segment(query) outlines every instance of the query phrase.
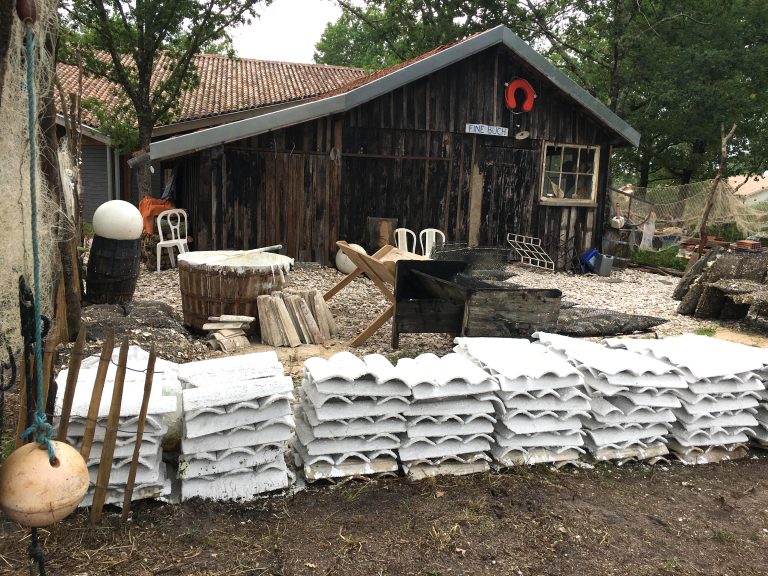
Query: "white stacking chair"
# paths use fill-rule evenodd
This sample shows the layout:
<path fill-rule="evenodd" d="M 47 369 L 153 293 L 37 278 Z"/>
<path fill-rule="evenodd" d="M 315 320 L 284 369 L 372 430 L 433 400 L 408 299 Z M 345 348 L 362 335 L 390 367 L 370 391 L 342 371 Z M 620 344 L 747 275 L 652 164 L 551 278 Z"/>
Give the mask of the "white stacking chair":
<path fill-rule="evenodd" d="M 445 234 L 440 230 L 432 228 L 428 228 L 421 231 L 419 235 L 419 240 L 423 256 L 430 256 L 439 236 L 440 245 L 445 243 Z"/>
<path fill-rule="evenodd" d="M 164 247 L 169 251 L 169 255 L 172 267 L 176 267 L 176 260 L 174 254 L 174 247 L 177 248 L 180 254 L 185 253 L 189 251 L 187 237 L 187 214 L 185 210 L 181 209 L 172 209 L 161 212 L 157 217 L 157 224 L 160 241 L 157 245 L 156 249 L 157 267 L 157 272 L 161 271 L 161 252 Z M 165 225 L 171 235 L 167 240 L 164 236 L 163 225 L 165 219 Z"/>
<path fill-rule="evenodd" d="M 412 230 L 405 228 L 398 228 L 394 230 L 395 244 L 398 249 L 408 252 L 416 253 L 416 235 Z M 411 241 L 412 249 L 409 249 L 409 240 Z"/>

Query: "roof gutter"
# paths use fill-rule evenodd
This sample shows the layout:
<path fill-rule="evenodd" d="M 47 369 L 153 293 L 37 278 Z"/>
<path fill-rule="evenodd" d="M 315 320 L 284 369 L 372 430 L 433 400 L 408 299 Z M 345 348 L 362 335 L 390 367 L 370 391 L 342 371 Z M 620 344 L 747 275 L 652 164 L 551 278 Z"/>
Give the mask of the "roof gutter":
<path fill-rule="evenodd" d="M 111 140 L 108 136 L 94 128 L 82 123 L 79 126 L 79 131 L 83 134 L 106 145 L 111 145 Z M 56 123 L 65 128 L 67 127 L 65 123 L 63 114 L 57 113 L 56 118 Z"/>

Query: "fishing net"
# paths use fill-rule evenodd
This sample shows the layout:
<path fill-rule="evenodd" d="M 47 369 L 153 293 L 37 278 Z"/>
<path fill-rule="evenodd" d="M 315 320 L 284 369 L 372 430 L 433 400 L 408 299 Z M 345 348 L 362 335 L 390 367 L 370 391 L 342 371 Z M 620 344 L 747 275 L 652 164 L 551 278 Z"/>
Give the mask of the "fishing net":
<path fill-rule="evenodd" d="M 431 259 L 438 260 L 446 260 L 466 262 L 468 266 L 463 274 L 479 279 L 502 281 L 512 277 L 513 273 L 507 271 L 511 249 L 503 247 L 470 247 L 465 243 L 446 243 L 434 248 Z"/>
<path fill-rule="evenodd" d="M 657 234 L 678 234 L 684 236 L 698 236 L 708 196 L 714 185 L 714 179 L 680 186 L 661 186 L 645 188 L 636 188 L 632 191 L 611 190 L 612 217 L 618 216 L 625 219 L 627 225 L 641 227 L 654 217 Z M 768 236 L 768 206 L 747 205 L 735 194 L 735 190 L 725 180 L 721 180 L 715 189 L 712 208 L 708 216 L 707 225 L 709 229 L 721 226 L 737 226 L 739 236 Z"/>
<path fill-rule="evenodd" d="M 0 82 L 0 180 L 0 305 L 0 343 L 18 350 L 22 343 L 19 312 L 19 276 L 24 275 L 32 286 L 33 250 L 31 231 L 30 188 L 30 144 L 27 107 L 27 65 L 24 46 L 25 27 L 14 14 L 7 50 L 0 65 L 0 71 L 5 70 Z M 49 315 L 51 306 L 52 262 L 59 234 L 72 234 L 71 227 L 58 228 L 59 208 L 49 198 L 40 169 L 45 142 L 39 130 L 36 134 L 38 155 L 36 162 L 37 172 L 38 233 L 40 250 L 41 300 L 44 314 Z M 34 66 L 34 87 L 38 120 L 42 112 L 42 97 L 47 93 L 53 79 L 53 55 L 45 49 L 45 39 L 57 24 L 57 2 L 53 0 L 37 0 L 38 18 L 32 29 L 37 39 Z"/>

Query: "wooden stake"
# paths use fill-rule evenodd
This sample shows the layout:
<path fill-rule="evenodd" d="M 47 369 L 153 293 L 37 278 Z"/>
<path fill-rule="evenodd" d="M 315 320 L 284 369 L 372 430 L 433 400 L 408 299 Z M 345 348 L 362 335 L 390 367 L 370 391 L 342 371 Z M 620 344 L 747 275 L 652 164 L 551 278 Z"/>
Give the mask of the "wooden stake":
<path fill-rule="evenodd" d="M 115 445 L 119 422 L 129 345 L 128 337 L 125 337 L 121 346 L 119 356 L 107 426 L 103 443 L 95 491 L 90 516 L 91 526 L 99 522 L 106 497 L 113 461 Z"/>
<path fill-rule="evenodd" d="M 312 298 L 314 305 L 315 316 L 323 338 L 325 340 L 330 339 L 332 335 L 331 336 L 330 322 L 326 310 L 325 301 L 317 291 L 313 291 Z"/>
<path fill-rule="evenodd" d="M 270 322 L 271 308 L 269 295 L 261 295 L 257 297 L 257 309 L 259 321 L 259 325 L 262 342 L 271 346 L 275 346 L 275 337 Z"/>
<path fill-rule="evenodd" d="M 112 354 L 114 347 L 114 333 L 110 332 L 104 342 L 89 406 L 81 450 L 81 454 L 87 463 L 93 442 L 104 385 Z"/>
<path fill-rule="evenodd" d="M 71 353 L 69 364 L 66 384 L 59 423 L 57 438 L 59 441 L 66 442 L 68 428 L 73 400 L 78 378 L 82 360 L 86 336 L 86 325 L 82 323 L 76 341 Z"/>
<path fill-rule="evenodd" d="M 310 336 L 312 343 L 317 344 L 322 344 L 324 341 L 316 321 L 313 317 L 308 305 L 303 299 L 298 298 L 296 302 L 298 307 L 297 313 L 304 317 Z"/>
<path fill-rule="evenodd" d="M 122 520 L 125 521 L 129 516 L 132 497 L 140 454 L 140 449 L 143 438 L 143 434 L 148 410 L 148 406 L 153 382 L 153 378 L 156 356 L 154 343 L 151 348 L 146 371 L 144 393 L 140 412 L 137 424 L 137 431 L 133 454 L 127 482 L 124 495 L 122 515 Z"/>
<path fill-rule="evenodd" d="M 58 336 L 55 330 L 51 330 L 51 331 L 44 341 L 43 354 L 43 396 L 42 405 L 44 409 L 47 405 L 53 367 L 55 351 L 58 344 Z"/>
<path fill-rule="evenodd" d="M 26 442 L 20 437 L 25 430 L 28 417 L 27 400 L 26 369 L 26 364 L 29 360 L 24 353 L 20 353 L 19 358 L 18 375 L 19 383 L 18 387 L 19 409 L 16 432 L 16 448 L 20 447 Z"/>

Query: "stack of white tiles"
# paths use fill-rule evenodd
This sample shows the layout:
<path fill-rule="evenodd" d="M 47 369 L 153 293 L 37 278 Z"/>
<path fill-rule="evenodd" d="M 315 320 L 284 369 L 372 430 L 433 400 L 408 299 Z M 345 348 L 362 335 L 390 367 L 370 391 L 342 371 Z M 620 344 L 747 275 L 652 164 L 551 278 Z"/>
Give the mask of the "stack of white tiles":
<path fill-rule="evenodd" d="M 177 397 L 173 394 L 166 396 L 162 393 L 178 388 L 176 377 L 177 365 L 158 358 L 156 362 L 153 387 L 148 406 L 148 412 L 139 453 L 139 459 L 132 499 L 137 500 L 145 498 L 169 498 L 171 493 L 171 483 L 162 460 L 163 437 L 168 433 L 169 423 L 177 409 Z M 129 348 L 114 456 L 105 503 L 110 504 L 122 504 L 135 444 L 138 420 L 144 391 L 148 353 L 135 345 Z M 100 356 L 92 356 L 83 360 L 78 377 L 67 434 L 68 443 L 80 450 L 85 432 L 89 407 Z M 87 461 L 91 485 L 88 492 L 80 506 L 89 506 L 92 502 L 106 429 L 119 353 L 117 348 L 113 353 L 100 402 L 92 447 Z M 57 376 L 59 391 L 65 388 L 68 371 L 64 369 Z M 55 413 L 60 414 L 63 394 L 58 394 Z"/>
<path fill-rule="evenodd" d="M 377 354 L 365 356 L 362 360 L 349 352 L 339 352 L 328 359 L 313 357 L 305 361 L 303 382 L 299 391 L 300 401 L 296 409 L 296 436 L 293 443 L 294 458 L 297 466 L 302 466 L 307 480 L 332 479 L 359 475 L 396 473 L 398 469 L 396 450 L 401 446 L 398 434 L 406 431 L 404 411 L 409 405 L 410 388 L 397 376 L 396 368 L 383 356 Z"/>
<path fill-rule="evenodd" d="M 179 460 L 179 474 L 182 500 L 199 497 L 216 500 L 248 500 L 262 493 L 286 488 L 293 482 L 293 475 L 287 468 L 284 455 L 294 428 L 291 406 L 293 387 L 292 379 L 284 374 L 283 367 L 274 352 L 264 352 L 193 362 L 179 366 L 179 379 L 183 385 L 184 429 Z"/>
<path fill-rule="evenodd" d="M 744 457 L 747 453 L 748 434 L 757 429 L 758 423 L 755 417 L 763 384 L 758 373 L 765 366 L 766 352 L 761 349 L 698 335 L 689 334 L 660 340 L 640 339 L 609 339 L 608 345 L 615 348 L 623 348 L 642 353 L 676 366 L 687 382 L 687 388 L 675 390 L 681 402 L 681 408 L 674 410 L 678 421 L 673 424 L 668 441 L 669 450 L 685 463 L 698 464 Z"/>
<path fill-rule="evenodd" d="M 666 436 L 676 419 L 673 409 L 681 408 L 681 402 L 675 392 L 687 389 L 687 383 L 678 369 L 664 362 L 625 350 L 609 349 L 601 344 L 554 334 L 536 333 L 534 337 L 564 357 L 583 374 L 591 406 L 590 415 L 582 416 L 586 448 L 595 460 L 616 460 L 620 463 L 631 459 L 656 461 L 668 454 Z"/>
<path fill-rule="evenodd" d="M 407 418 L 407 430 L 403 435 L 399 453 L 405 472 L 414 478 L 419 478 L 444 474 L 459 475 L 488 471 L 491 458 L 487 455 L 493 442 L 495 403 L 497 399 L 495 392 L 499 390 L 498 382 L 463 355 L 452 353 L 441 358 L 428 352 L 413 359 L 405 358 L 399 360 L 396 367 L 397 374 L 409 387 L 413 400 L 403 413 Z"/>
<path fill-rule="evenodd" d="M 523 339 L 493 338 L 457 338 L 455 350 L 473 360 L 496 378 L 500 386 L 497 405 L 498 421 L 495 428 L 495 444 L 490 452 L 501 466 L 528 465 L 540 463 L 555 463 L 561 465 L 578 460 L 583 453 L 582 422 L 580 418 L 589 410 L 589 402 L 583 390 L 583 377 L 572 365 L 540 344 L 535 344 Z"/>

